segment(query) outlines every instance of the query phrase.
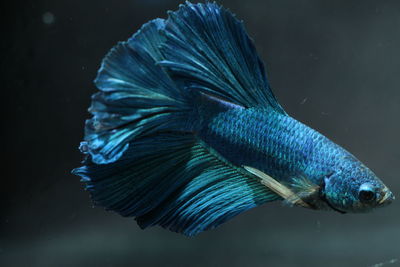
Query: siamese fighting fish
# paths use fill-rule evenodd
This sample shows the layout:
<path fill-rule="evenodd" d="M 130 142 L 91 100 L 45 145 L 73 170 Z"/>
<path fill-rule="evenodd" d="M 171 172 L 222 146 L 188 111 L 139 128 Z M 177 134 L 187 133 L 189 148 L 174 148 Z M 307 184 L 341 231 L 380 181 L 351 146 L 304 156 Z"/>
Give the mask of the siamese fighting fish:
<path fill-rule="evenodd" d="M 84 140 L 79 148 L 85 156 L 82 166 L 72 171 L 80 177 L 95 204 L 128 217 L 134 217 L 141 228 L 158 225 L 173 231 L 191 236 L 216 227 L 244 211 L 269 202 L 281 200 L 290 205 L 319 210 L 330 210 L 342 213 L 366 212 L 378 207 L 386 206 L 394 200 L 393 194 L 376 175 L 353 155 L 318 132 L 288 115 L 273 94 L 261 60 L 243 25 L 230 11 L 215 3 L 194 4 L 187 2 L 174 12 L 169 11 L 167 19 L 155 19 L 145 24 L 131 38 L 114 46 L 104 58 L 95 81 L 98 91 L 93 95 L 89 111 L 92 117 L 86 121 Z"/>

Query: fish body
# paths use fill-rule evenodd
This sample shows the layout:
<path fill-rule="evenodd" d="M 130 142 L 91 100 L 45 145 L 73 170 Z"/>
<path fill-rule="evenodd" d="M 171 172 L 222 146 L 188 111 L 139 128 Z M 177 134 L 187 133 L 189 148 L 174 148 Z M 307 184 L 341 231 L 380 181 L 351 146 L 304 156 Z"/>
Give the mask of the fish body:
<path fill-rule="evenodd" d="M 201 131 L 199 137 L 229 161 L 238 166 L 251 166 L 266 173 L 283 184 L 292 184 L 293 180 L 305 177 L 310 183 L 322 187 L 326 179 L 334 174 L 355 177 L 341 184 L 338 188 L 346 188 L 342 196 L 338 197 L 347 209 L 354 212 L 361 211 L 357 205 L 353 208 L 352 198 L 345 198 L 357 192 L 349 192 L 346 183 L 357 183 L 361 185 L 364 180 L 373 179 L 377 184 L 381 182 L 374 173 L 349 152 L 313 129 L 287 115 L 276 112 L 272 109 L 260 108 L 235 108 L 221 113 L 209 120 Z M 323 207 L 329 210 L 330 206 L 319 202 L 319 208 Z M 342 190 L 336 188 L 334 193 L 340 195 Z"/>
<path fill-rule="evenodd" d="M 123 216 L 134 217 L 142 228 L 157 225 L 188 235 L 193 235 L 212 228 L 249 209 L 274 200 L 283 200 L 287 203 L 313 209 L 326 209 L 341 212 L 364 212 L 390 203 L 395 197 L 376 175 L 350 153 L 321 134 L 288 115 L 276 99 L 270 87 L 261 61 L 241 22 L 230 12 L 214 3 L 194 4 L 188 2 L 175 12 L 170 12 L 167 19 L 156 19 L 146 24 L 127 41 L 117 44 L 104 59 L 95 81 L 99 91 L 93 95 L 89 111 L 93 116 L 85 124 L 85 139 L 81 144 L 81 150 L 86 156 L 82 166 L 72 172 L 81 177 L 95 204 L 117 212 Z"/>

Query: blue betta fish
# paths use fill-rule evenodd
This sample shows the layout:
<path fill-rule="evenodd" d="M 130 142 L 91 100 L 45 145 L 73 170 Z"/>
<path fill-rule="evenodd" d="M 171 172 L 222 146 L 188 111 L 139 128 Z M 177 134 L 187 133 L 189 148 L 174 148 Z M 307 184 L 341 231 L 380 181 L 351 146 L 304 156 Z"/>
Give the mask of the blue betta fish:
<path fill-rule="evenodd" d="M 388 204 L 395 198 L 391 192 L 374 173 L 347 151 L 321 134 L 289 116 L 277 101 L 269 85 L 262 62 L 242 23 L 229 11 L 214 3 L 192 4 L 188 2 L 174 12 L 168 12 L 168 19 L 156 19 L 147 23 L 127 41 L 117 44 L 104 58 L 95 82 L 99 91 L 93 95 L 89 110 L 93 117 L 85 122 L 85 136 L 80 148 L 86 156 L 82 166 L 72 172 L 81 177 L 95 204 L 129 217 L 133 216 L 141 228 L 157 225 L 188 235 L 194 235 L 217 226 L 248 209 L 276 200 L 283 200 L 289 204 L 314 209 L 334 210 L 340 212 L 365 212 Z"/>

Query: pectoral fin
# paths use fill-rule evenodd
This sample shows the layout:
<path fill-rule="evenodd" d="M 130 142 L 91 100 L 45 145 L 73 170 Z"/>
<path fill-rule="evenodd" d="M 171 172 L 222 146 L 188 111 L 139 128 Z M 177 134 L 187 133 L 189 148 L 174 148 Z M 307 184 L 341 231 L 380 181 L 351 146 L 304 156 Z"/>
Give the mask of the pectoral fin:
<path fill-rule="evenodd" d="M 247 166 L 243 166 L 244 169 L 254 175 L 260 178 L 261 179 L 261 183 L 280 196 L 285 200 L 294 205 L 297 205 L 308 208 L 312 208 L 310 205 L 305 202 L 295 193 L 289 188 L 271 177 L 263 172 L 255 168 Z"/>

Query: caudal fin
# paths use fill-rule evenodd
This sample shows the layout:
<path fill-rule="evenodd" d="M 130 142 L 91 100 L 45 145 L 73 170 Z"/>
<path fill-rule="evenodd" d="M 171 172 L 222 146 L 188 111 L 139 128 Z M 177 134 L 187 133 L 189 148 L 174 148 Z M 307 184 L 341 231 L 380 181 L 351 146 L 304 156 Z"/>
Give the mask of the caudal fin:
<path fill-rule="evenodd" d="M 178 87 L 162 67 L 156 64 L 162 57 L 159 47 L 163 41 L 163 37 L 158 32 L 164 28 L 164 20 L 156 19 L 144 25 L 141 30 L 126 42 L 121 42 L 112 49 L 104 59 L 98 73 L 95 83 L 100 91 L 92 96 L 92 104 L 88 111 L 94 116 L 86 121 L 85 134 L 85 140 L 80 147 L 82 151 L 91 155 L 91 160 L 98 164 L 105 164 L 117 161 L 128 148 L 132 140 L 161 131 L 181 131 L 189 129 L 189 112 L 194 109 L 189 106 L 188 101 L 185 97 L 186 93 L 183 89 Z"/>

